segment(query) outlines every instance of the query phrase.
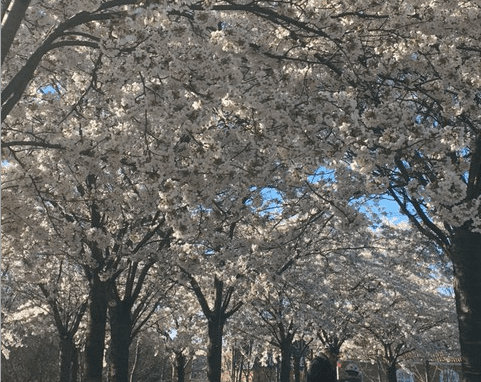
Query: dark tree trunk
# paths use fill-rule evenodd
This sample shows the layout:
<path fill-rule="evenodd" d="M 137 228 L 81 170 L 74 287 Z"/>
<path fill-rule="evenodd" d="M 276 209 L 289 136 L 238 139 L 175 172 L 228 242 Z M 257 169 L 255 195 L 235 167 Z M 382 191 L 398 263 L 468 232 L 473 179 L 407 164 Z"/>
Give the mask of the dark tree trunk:
<path fill-rule="evenodd" d="M 68 318 L 66 320 L 61 313 L 63 309 L 60 308 L 58 300 L 52 297 L 48 288 L 43 284 L 38 284 L 43 294 L 46 298 L 51 308 L 57 330 L 59 335 L 60 341 L 59 348 L 60 346 L 60 365 L 59 378 L 60 382 L 76 382 L 78 373 L 78 350 L 75 344 L 74 337 L 79 327 L 87 308 L 87 300 L 81 303 L 77 311 L 72 314 L 68 314 Z"/>
<path fill-rule="evenodd" d="M 85 351 L 85 382 L 102 382 L 103 360 L 105 344 L 105 340 L 107 313 L 108 297 L 107 288 L 108 284 L 100 280 L 98 274 L 94 273 L 91 278 L 90 301 L 88 309 L 89 314 L 87 327 Z"/>
<path fill-rule="evenodd" d="M 213 312 L 213 315 L 209 318 L 208 329 L 208 340 L 207 359 L 208 369 L 207 373 L 209 382 L 221 382 L 222 350 L 222 345 L 223 331 L 225 320 L 221 317 L 222 311 Z"/>
<path fill-rule="evenodd" d="M 280 363 L 281 361 L 280 370 L 280 382 L 289 382 L 290 380 L 291 362 L 291 351 L 292 343 L 286 341 L 285 343 L 281 344 L 281 358 Z"/>
<path fill-rule="evenodd" d="M 453 238 L 453 244 L 451 258 L 454 270 L 454 285 L 461 349 L 461 353 L 463 360 L 463 377 L 465 382 L 477 382 L 481 381 L 481 274 L 481 234 L 472 232 L 464 226 L 456 229 Z"/>
<path fill-rule="evenodd" d="M 60 342 L 60 375 L 59 382 L 76 382 L 76 364 L 75 366 L 76 358 L 76 349 L 75 342 L 72 336 L 66 335 Z"/>
<path fill-rule="evenodd" d="M 390 364 L 388 365 L 387 366 L 387 378 L 388 382 L 397 382 L 396 365 L 394 364 Z"/>
<path fill-rule="evenodd" d="M 132 330 L 130 307 L 126 307 L 122 302 L 117 302 L 117 305 L 109 308 L 111 338 L 110 345 L 110 370 L 111 382 L 129 382 L 128 365 L 129 367 L 129 351 L 131 343 L 131 328 Z"/>
<path fill-rule="evenodd" d="M 138 301 L 141 291 L 148 273 L 154 262 L 148 260 L 141 268 L 140 272 L 138 272 L 139 263 L 135 262 L 130 262 L 126 270 L 119 270 L 116 277 L 113 278 L 111 286 L 108 291 L 111 298 L 111 303 L 109 308 L 110 330 L 111 335 L 110 344 L 110 360 L 109 377 L 112 382 L 129 382 L 129 358 L 130 346 L 133 339 L 155 308 L 156 304 L 154 303 L 150 313 L 140 320 L 143 311 L 149 301 L 150 294 L 148 292 Z M 126 273 L 124 288 L 124 296 L 120 295 L 116 278 L 122 271 Z M 146 234 L 146 238 L 150 238 L 160 226 L 159 224 L 153 231 Z M 137 305 L 135 309 L 132 308 L 137 300 Z"/>
<path fill-rule="evenodd" d="M 227 310 L 230 304 L 233 291 L 233 286 L 224 291 L 224 283 L 216 277 L 214 279 L 215 299 L 213 308 L 210 308 L 208 303 L 199 285 L 194 277 L 187 271 L 187 270 L 180 268 L 190 279 L 190 283 L 205 316 L 208 321 L 208 336 L 207 365 L 208 367 L 207 374 L 209 382 L 221 382 L 222 352 L 222 346 L 223 330 L 228 318 L 237 312 L 243 304 L 241 302 L 236 304 L 231 310 Z"/>
<path fill-rule="evenodd" d="M 176 352 L 176 366 L 177 382 L 184 382 L 185 380 L 185 375 L 186 359 L 185 355 L 181 352 Z"/>
<path fill-rule="evenodd" d="M 77 382 L 78 378 L 79 366 L 79 350 L 76 346 L 74 349 L 74 353 L 72 359 L 72 371 L 71 373 L 72 377 L 71 381 L 73 382 Z"/>
<path fill-rule="evenodd" d="M 379 382 L 383 382 L 384 380 L 384 371 L 383 362 L 378 358 L 376 362 L 377 364 L 377 368 L 378 380 Z"/>
<path fill-rule="evenodd" d="M 301 361 L 304 359 L 308 352 L 309 343 L 307 343 L 302 339 L 301 339 L 294 342 L 292 346 L 292 356 L 293 360 L 294 374 L 295 382 L 301 382 Z"/>
<path fill-rule="evenodd" d="M 425 382 L 430 382 L 431 378 L 430 376 L 431 374 L 431 369 L 429 360 L 425 360 L 424 364 L 425 368 Z"/>
<path fill-rule="evenodd" d="M 408 348 L 404 342 L 402 342 L 395 344 L 393 342 L 383 343 L 384 351 L 384 361 L 386 366 L 387 378 L 387 382 L 397 382 L 396 368 L 398 364 L 400 358 L 413 351 L 415 348 Z"/>
<path fill-rule="evenodd" d="M 236 369 L 237 371 L 236 362 L 236 350 L 235 345 L 233 345 L 231 351 L 231 363 L 232 361 L 231 369 L 231 382 L 236 382 L 237 380 L 236 375 L 237 377 Z"/>
<path fill-rule="evenodd" d="M 8 13 L 4 12 L 7 16 L 2 28 L 1 33 L 1 63 L 3 64 L 6 56 L 8 53 L 19 28 L 27 10 L 30 4 L 31 0 L 14 0 L 13 5 Z"/>
<path fill-rule="evenodd" d="M 293 361 L 294 375 L 295 382 L 301 382 L 300 373 L 300 364 L 301 358 L 297 357 L 293 357 Z"/>

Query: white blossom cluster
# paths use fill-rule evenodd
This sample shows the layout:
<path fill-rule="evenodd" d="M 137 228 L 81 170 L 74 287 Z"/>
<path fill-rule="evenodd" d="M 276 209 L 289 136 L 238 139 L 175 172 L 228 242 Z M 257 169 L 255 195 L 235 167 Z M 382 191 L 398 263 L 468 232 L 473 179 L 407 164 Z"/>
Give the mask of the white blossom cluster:
<path fill-rule="evenodd" d="M 104 281 L 113 279 L 133 265 L 154 262 L 157 279 L 175 278 L 187 296 L 193 276 L 204 289 L 209 288 L 215 275 L 237 290 L 233 298 L 250 304 L 244 314 L 262 323 L 259 336 L 272 336 L 272 322 L 295 322 L 299 329 L 318 327 L 333 333 L 341 326 L 355 349 L 354 325 L 381 341 L 409 336 L 418 347 L 435 328 L 426 328 L 438 313 L 427 301 L 436 298 L 447 313 L 453 303 L 437 292 L 447 280 L 431 277 L 430 261 L 406 256 L 406 252 L 423 254 L 422 241 L 414 232 L 391 227 L 380 233 L 370 228 L 376 224 L 358 210 L 359 198 L 391 194 L 420 229 L 438 235 L 439 245 L 450 246 L 449 234 L 467 224 L 472 232 L 481 232 L 479 181 L 473 162 L 481 153 L 479 130 L 481 74 L 479 38 L 480 7 L 473 2 L 437 1 L 256 1 L 134 1 L 108 8 L 110 2 L 32 1 L 2 68 L 2 86 L 5 90 L 32 58 L 41 55 L 23 92 L 5 118 L 2 129 L 2 160 L 9 162 L 2 174 L 2 248 L 8 248 L 7 263 L 21 256 L 46 272 L 21 271 L 21 278 L 53 284 L 47 273 L 65 259 L 82 269 L 95 270 Z M 189 308 L 178 324 L 178 342 L 187 341 L 189 324 L 196 328 L 198 308 L 189 297 L 164 310 L 171 326 L 178 311 Z M 262 191 L 273 190 L 280 196 L 271 204 Z M 87 283 L 78 282 L 81 296 Z M 68 25 L 82 16 L 86 21 Z"/>

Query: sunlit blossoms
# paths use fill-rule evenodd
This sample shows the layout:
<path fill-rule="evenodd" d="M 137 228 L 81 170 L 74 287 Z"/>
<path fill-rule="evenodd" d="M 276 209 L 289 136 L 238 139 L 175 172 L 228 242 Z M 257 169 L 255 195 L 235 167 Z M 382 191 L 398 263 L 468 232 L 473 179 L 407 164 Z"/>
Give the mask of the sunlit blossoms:
<path fill-rule="evenodd" d="M 345 346 L 353 355 L 362 344 L 357 335 L 365 334 L 373 354 L 395 339 L 426 354 L 437 351 L 426 344 L 445 341 L 454 352 L 453 336 L 441 338 L 453 321 L 449 282 L 453 281 L 465 381 L 474 382 L 481 371 L 480 290 L 480 173 L 481 137 L 479 132 L 481 95 L 479 6 L 473 2 L 435 1 L 354 2 L 344 1 L 113 1 L 63 2 L 11 0 L 2 2 L 2 273 L 13 302 L 4 310 L 7 317 L 31 311 L 28 320 L 7 319 L 6 350 L 19 336 L 18 325 L 29 325 L 46 317 L 24 306 L 45 307 L 60 340 L 68 333 L 60 375 L 61 381 L 76 381 L 75 353 L 82 351 L 84 380 L 99 382 L 104 371 L 104 349 L 109 343 L 111 380 L 127 381 L 130 344 L 143 331 L 156 331 L 181 366 L 183 357 L 207 351 L 210 382 L 219 382 L 222 336 L 244 344 L 243 355 L 270 354 L 291 357 L 287 345 L 309 338 L 314 346 Z M 389 222 L 378 202 L 387 197 L 407 219 L 408 229 Z M 190 324 L 206 331 L 192 344 L 186 344 Z M 284 339 L 271 340 L 281 328 L 292 330 Z M 249 337 L 264 339 L 245 351 Z M 210 325 L 215 320 L 222 329 L 215 337 Z M 436 313 L 430 300 L 443 307 Z M 64 280 L 70 277 L 75 281 L 67 288 Z M 238 331 L 231 330 L 229 323 L 235 320 Z M 284 379 L 290 363 L 284 359 Z M 179 337 L 169 335 L 175 326 Z"/>

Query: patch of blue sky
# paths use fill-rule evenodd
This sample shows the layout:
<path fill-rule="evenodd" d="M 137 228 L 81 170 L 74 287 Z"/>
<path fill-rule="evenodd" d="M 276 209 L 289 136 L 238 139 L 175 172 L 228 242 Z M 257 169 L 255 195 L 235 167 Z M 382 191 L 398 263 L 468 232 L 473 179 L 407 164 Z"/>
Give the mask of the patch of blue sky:
<path fill-rule="evenodd" d="M 360 212 L 372 216 L 384 216 L 392 222 L 396 224 L 406 223 L 408 219 L 400 210 L 399 206 L 393 198 L 386 195 L 376 195 L 354 200 L 351 203 L 352 205 L 357 204 Z M 263 201 L 263 206 L 262 215 L 273 214 L 281 213 L 284 200 L 282 193 L 274 187 L 266 187 L 260 191 Z M 307 176 L 307 182 L 314 184 L 323 181 L 329 183 L 337 183 L 335 171 L 324 167 L 320 167 L 311 175 Z"/>
<path fill-rule="evenodd" d="M 357 202 L 360 212 L 370 215 L 383 215 L 393 222 L 397 224 L 405 222 L 409 219 L 400 211 L 399 206 L 393 198 L 386 195 L 378 195 L 374 196 L 368 196 L 361 199 L 357 199 L 351 202 L 354 206 Z M 322 181 L 330 183 L 337 183 L 335 171 L 321 166 L 316 170 L 314 174 L 310 175 L 307 179 L 309 183 L 316 183 L 322 180 Z"/>
<path fill-rule="evenodd" d="M 452 286 L 445 286 L 438 288 L 439 293 L 445 296 L 449 296 L 454 298 L 455 293 L 454 291 L 454 287 Z"/>
<path fill-rule="evenodd" d="M 174 328 L 167 330 L 167 333 L 170 339 L 173 340 L 177 337 L 177 330 Z"/>
<path fill-rule="evenodd" d="M 37 92 L 43 95 L 52 96 L 57 99 L 60 98 L 61 95 L 63 91 L 62 86 L 59 84 L 48 84 L 50 85 L 45 85 L 38 88 Z"/>
<path fill-rule="evenodd" d="M 374 216 L 374 215 L 387 217 L 386 218 L 390 221 L 395 224 L 399 224 L 407 222 L 408 218 L 401 212 L 399 206 L 395 200 L 388 196 L 383 195 L 363 200 L 359 205 L 359 211 L 370 216 Z"/>
<path fill-rule="evenodd" d="M 279 214 L 282 210 L 283 201 L 283 197 L 281 192 L 275 188 L 271 187 L 266 187 L 261 190 L 260 193 L 262 197 L 263 201 L 262 211 L 259 213 L 262 215 L 268 215 Z"/>
<path fill-rule="evenodd" d="M 307 181 L 314 184 L 322 180 L 334 183 L 336 182 L 335 171 L 321 166 L 311 175 L 307 176 Z"/>

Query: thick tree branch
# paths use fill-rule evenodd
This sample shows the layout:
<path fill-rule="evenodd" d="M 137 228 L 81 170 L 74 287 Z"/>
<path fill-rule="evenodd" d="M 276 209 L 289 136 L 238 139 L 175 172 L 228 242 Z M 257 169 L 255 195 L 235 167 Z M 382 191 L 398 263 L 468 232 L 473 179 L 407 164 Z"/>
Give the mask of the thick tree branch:
<path fill-rule="evenodd" d="M 7 18 L 3 24 L 1 31 L 1 63 L 3 63 L 10 50 L 11 46 L 19 28 L 27 10 L 30 4 L 31 0 L 14 0 L 14 2 L 7 14 Z"/>
<path fill-rule="evenodd" d="M 2 147 L 9 148 L 15 147 L 18 146 L 35 147 L 39 147 L 57 149 L 65 149 L 59 144 L 54 144 L 46 142 L 40 141 L 22 141 L 20 140 L 16 141 L 12 141 L 6 142 L 2 140 L 1 143 Z"/>
<path fill-rule="evenodd" d="M 186 269 L 179 265 L 177 265 L 182 272 L 189 280 L 189 282 L 201 306 L 201 308 L 205 316 L 208 318 L 212 315 L 212 310 L 210 309 L 207 301 L 197 281 Z"/>
<path fill-rule="evenodd" d="M 146 278 L 149 271 L 155 263 L 155 260 L 149 260 L 143 267 L 139 276 L 137 282 L 136 286 L 131 296 L 132 301 L 136 300 L 140 294 L 142 288 Z"/>
<path fill-rule="evenodd" d="M 214 281 L 215 295 L 215 299 L 214 303 L 213 312 L 222 312 L 223 293 L 224 285 L 223 281 L 218 279 L 217 276 L 214 276 Z"/>
<path fill-rule="evenodd" d="M 82 11 L 57 26 L 29 58 L 24 66 L 12 79 L 2 92 L 2 112 L 1 121 L 3 122 L 21 98 L 28 84 L 33 79 L 34 73 L 45 54 L 54 49 L 64 46 L 85 46 L 95 48 L 99 47 L 96 43 L 87 41 L 54 41 L 63 37 L 66 31 L 77 26 L 93 21 L 102 21 L 111 19 L 118 16 L 117 12 L 103 13 L 91 13 L 86 11 Z M 128 1 L 113 1 L 103 4 L 97 11 L 104 11 L 120 5 L 135 4 L 136 0 Z M 2 51 L 3 49 L 3 36 L 2 38 Z"/>
<path fill-rule="evenodd" d="M 233 315 L 243 306 L 243 302 L 241 301 L 234 305 L 234 307 L 232 309 L 224 314 L 225 319 L 227 319 L 231 317 Z"/>

